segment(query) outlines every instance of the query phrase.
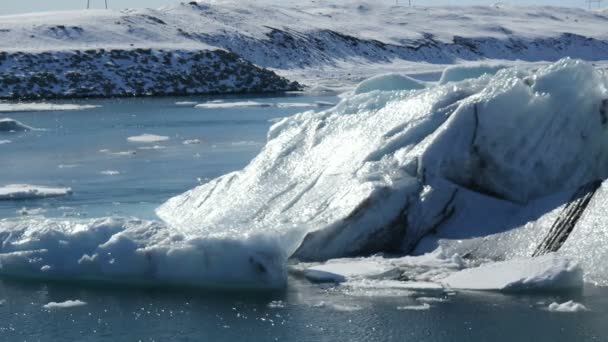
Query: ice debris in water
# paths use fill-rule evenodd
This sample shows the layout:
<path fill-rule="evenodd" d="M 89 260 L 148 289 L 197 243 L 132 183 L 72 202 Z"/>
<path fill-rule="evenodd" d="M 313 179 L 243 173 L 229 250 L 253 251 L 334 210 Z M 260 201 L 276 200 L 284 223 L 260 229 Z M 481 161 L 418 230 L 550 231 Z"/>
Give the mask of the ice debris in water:
<path fill-rule="evenodd" d="M 560 303 L 555 302 L 551 303 L 548 307 L 548 310 L 554 312 L 575 312 L 588 311 L 587 307 L 580 303 L 575 302 L 571 300 L 560 304 Z"/>
<path fill-rule="evenodd" d="M 608 100 L 608 83 L 605 75 L 586 62 L 566 59 L 536 69 L 518 68 L 499 70 L 493 76 L 482 70 L 468 70 L 486 74 L 481 77 L 413 91 L 374 91 L 351 95 L 332 108 L 317 113 L 309 111 L 283 119 L 271 127 L 266 145 L 257 157 L 241 171 L 226 174 L 165 202 L 156 212 L 164 222 L 100 221 L 0 221 L 0 231 L 12 232 L 0 255 L 1 274 L 40 276 L 40 266 L 51 265 L 50 276 L 94 278 L 127 281 L 183 283 L 229 286 L 285 286 L 286 257 L 307 261 L 323 261 L 334 258 L 370 255 L 380 252 L 409 253 L 424 236 L 437 231 L 451 219 L 462 219 L 462 208 L 472 208 L 487 201 L 496 201 L 506 208 L 518 207 L 608 176 Z M 567 258 L 552 256 L 553 260 L 521 260 L 493 267 L 487 265 L 469 273 L 460 273 L 445 284 L 468 284 L 467 276 L 492 275 L 508 266 L 518 270 L 513 278 L 501 278 L 504 282 L 483 286 L 504 289 L 543 285 L 576 284 L 580 274 Z M 450 270 L 441 263 L 468 265 L 447 255 L 438 261 L 439 275 L 432 272 L 410 274 L 405 267 L 395 266 L 415 281 L 438 283 Z M 518 271 L 525 262 L 530 263 L 533 274 Z M 401 262 L 414 263 L 421 257 L 412 257 Z M 95 239 L 79 240 L 86 234 L 94 234 Z M 474 234 L 459 228 L 463 237 Z M 44 235 L 34 240 L 32 234 Z"/>
<path fill-rule="evenodd" d="M 267 103 L 254 101 L 243 101 L 233 102 L 213 101 L 209 101 L 211 102 L 202 103 L 195 106 L 196 108 L 207 109 L 224 109 L 237 108 L 260 107 L 271 107 L 272 105 L 271 103 Z"/>
<path fill-rule="evenodd" d="M 397 309 L 400 310 L 405 310 L 420 311 L 429 310 L 431 307 L 431 305 L 427 303 L 423 303 L 423 304 L 418 305 L 398 306 Z"/>

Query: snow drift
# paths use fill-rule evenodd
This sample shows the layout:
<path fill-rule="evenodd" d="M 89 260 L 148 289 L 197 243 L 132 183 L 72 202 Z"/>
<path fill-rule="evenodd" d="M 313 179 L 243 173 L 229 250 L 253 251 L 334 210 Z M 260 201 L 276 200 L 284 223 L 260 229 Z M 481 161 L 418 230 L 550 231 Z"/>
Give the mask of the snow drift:
<path fill-rule="evenodd" d="M 509 214 L 534 205 L 537 220 L 543 221 L 559 203 L 560 195 L 594 180 L 607 178 L 608 166 L 608 78 L 589 64 L 568 58 L 538 69 L 517 68 L 505 69 L 476 78 L 418 89 L 393 89 L 376 84 L 370 91 L 349 96 L 336 106 L 322 112 L 305 112 L 276 122 L 268 133 L 268 142 L 258 156 L 243 170 L 227 174 L 171 199 L 156 210 L 163 223 L 109 219 L 105 221 L 0 220 L 0 232 L 6 236 L 0 259 L 0 274 L 37 277 L 64 277 L 118 281 L 227 286 L 277 287 L 285 285 L 285 262 L 288 257 L 305 261 L 323 261 L 333 258 L 371 255 L 378 252 L 411 253 L 422 237 L 443 232 L 453 221 L 459 223 L 451 228 L 466 238 L 494 233 L 490 225 L 471 231 L 473 215 L 487 215 L 478 208 Z M 535 277 L 543 287 L 555 287 L 562 279 L 575 279 L 580 272 L 573 265 L 581 256 L 559 255 L 553 278 Z M 536 243 L 526 238 L 518 242 L 517 248 Z M 555 206 L 537 205 L 549 197 Z M 514 223 L 500 228 L 509 231 L 520 226 Z M 492 272 L 492 266 L 476 272 Z M 544 272 L 542 261 L 537 270 Z M 446 254 L 445 260 L 457 260 Z"/>

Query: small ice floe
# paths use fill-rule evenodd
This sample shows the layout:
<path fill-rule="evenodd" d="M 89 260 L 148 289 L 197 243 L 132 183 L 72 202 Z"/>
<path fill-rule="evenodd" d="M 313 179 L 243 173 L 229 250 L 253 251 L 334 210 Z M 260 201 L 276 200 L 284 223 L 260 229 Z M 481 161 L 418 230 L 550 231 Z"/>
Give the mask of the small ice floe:
<path fill-rule="evenodd" d="M 319 283 L 331 282 L 338 283 L 344 282 L 351 278 L 379 278 L 394 270 L 394 268 L 374 260 L 366 260 L 362 260 L 354 261 L 346 260 L 342 262 L 338 260 L 327 262 L 327 263 L 310 267 L 304 270 L 303 274 L 309 281 Z"/>
<path fill-rule="evenodd" d="M 0 132 L 20 132 L 25 131 L 36 130 L 35 129 L 20 122 L 11 118 L 1 118 L 0 121 Z"/>
<path fill-rule="evenodd" d="M 548 307 L 548 311 L 555 312 L 577 312 L 588 311 L 588 308 L 582 304 L 571 300 L 560 304 L 555 302 L 551 303 Z"/>
<path fill-rule="evenodd" d="M 2 299 L 1 301 L 0 299 L 0 306 L 4 305 L 5 303 L 6 305 L 6 300 Z"/>
<path fill-rule="evenodd" d="M 306 108 L 314 107 L 318 106 L 314 103 L 298 103 L 294 102 L 292 103 L 278 103 L 277 106 L 279 108 Z"/>
<path fill-rule="evenodd" d="M 183 141 L 183 145 L 190 145 L 201 144 L 201 140 L 197 139 L 188 139 Z"/>
<path fill-rule="evenodd" d="M 71 188 L 63 187 L 54 187 L 40 186 L 25 184 L 12 184 L 0 188 L 0 200 L 17 200 L 36 199 L 43 198 L 64 196 L 72 194 Z"/>
<path fill-rule="evenodd" d="M 146 134 L 148 133 L 140 135 L 128 137 L 127 139 L 129 142 L 140 143 L 153 143 L 164 142 L 170 140 L 169 136 L 164 136 L 152 134 Z"/>
<path fill-rule="evenodd" d="M 273 105 L 270 103 L 268 103 L 253 101 L 225 102 L 217 101 L 209 101 L 211 102 L 202 103 L 195 106 L 195 108 L 208 109 L 219 109 L 240 108 L 263 107 L 270 107 Z"/>
<path fill-rule="evenodd" d="M 322 301 L 320 302 L 312 305 L 312 307 L 317 308 L 327 308 L 340 312 L 349 312 L 358 311 L 362 309 L 362 307 L 357 305 L 341 304 L 329 302 Z"/>
<path fill-rule="evenodd" d="M 197 105 L 198 103 L 199 102 L 189 101 L 178 101 L 180 102 L 175 102 L 175 105 L 178 106 L 184 106 L 193 107 Z"/>
<path fill-rule="evenodd" d="M 98 105 L 88 105 L 66 104 L 40 103 L 8 103 L 2 102 L 0 105 L 0 112 L 25 112 L 48 111 L 68 111 L 81 110 L 92 109 L 102 107 Z"/>
<path fill-rule="evenodd" d="M 236 141 L 231 143 L 232 146 L 242 147 L 247 146 L 258 146 L 262 144 L 263 143 L 252 141 Z"/>
<path fill-rule="evenodd" d="M 398 306 L 397 309 L 398 310 L 405 310 L 420 311 L 429 310 L 431 307 L 431 305 L 427 303 L 424 303 L 420 305 L 419 305 Z"/>
<path fill-rule="evenodd" d="M 17 209 L 17 214 L 24 216 L 30 216 L 41 215 L 47 212 L 47 210 L 43 208 L 26 208 L 24 207 L 18 210 Z"/>
<path fill-rule="evenodd" d="M 79 300 L 67 300 L 63 302 L 50 302 L 44 305 L 43 308 L 50 310 L 57 309 L 64 309 L 83 306 L 88 304 L 86 302 Z"/>
<path fill-rule="evenodd" d="M 146 146 L 138 147 L 138 150 L 161 150 L 166 148 L 166 146 L 162 145 L 155 145 L 151 146 Z"/>
<path fill-rule="evenodd" d="M 119 171 L 113 170 L 105 170 L 100 172 L 101 175 L 112 176 L 119 175 L 120 173 Z"/>
<path fill-rule="evenodd" d="M 121 156 L 127 156 L 136 155 L 137 153 L 137 152 L 133 150 L 119 151 L 114 152 L 110 150 L 106 149 L 102 149 L 98 152 L 110 155 Z"/>
<path fill-rule="evenodd" d="M 512 291 L 543 290 L 553 290 L 579 288 L 583 286 L 583 273 L 578 264 L 566 258 L 550 254 L 541 257 L 516 259 L 486 264 L 476 268 L 465 269 L 454 273 L 441 280 L 446 287 L 454 289 Z"/>
<path fill-rule="evenodd" d="M 9 144 L 13 142 L 10 140 L 0 140 L 0 145 Z"/>
<path fill-rule="evenodd" d="M 417 297 L 416 300 L 417 301 L 424 303 L 440 303 L 447 302 L 447 298 L 437 297 Z"/>
<path fill-rule="evenodd" d="M 315 101 L 315 104 L 319 107 L 332 107 L 336 105 L 336 103 L 329 102 L 323 101 Z"/>
<path fill-rule="evenodd" d="M 276 300 L 271 302 L 267 305 L 268 308 L 275 309 L 285 308 L 286 305 L 285 302 L 284 302 L 280 300 Z"/>
<path fill-rule="evenodd" d="M 75 164 L 61 164 L 57 166 L 60 169 L 69 169 L 78 167 L 81 165 Z"/>

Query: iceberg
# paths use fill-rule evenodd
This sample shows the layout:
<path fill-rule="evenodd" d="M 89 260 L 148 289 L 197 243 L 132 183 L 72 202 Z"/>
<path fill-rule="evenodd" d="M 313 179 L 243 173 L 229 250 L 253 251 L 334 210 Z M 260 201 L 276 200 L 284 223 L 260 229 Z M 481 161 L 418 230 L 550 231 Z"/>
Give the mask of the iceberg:
<path fill-rule="evenodd" d="M 409 253 L 420 239 L 458 215 L 458 208 L 475 194 L 478 203 L 499 201 L 502 207 L 516 207 L 608 176 L 607 121 L 608 94 L 606 76 L 583 61 L 565 59 L 537 69 L 522 68 L 502 69 L 495 74 L 437 86 L 416 92 L 388 91 L 357 94 L 345 99 L 335 107 L 319 113 L 305 112 L 278 122 L 270 128 L 267 145 L 245 169 L 218 178 L 169 200 L 157 209 L 157 215 L 170 225 L 193 234 L 223 233 L 232 236 L 269 235 L 277 237 L 286 254 L 302 261 L 319 261 L 335 258 L 368 255 L 379 252 Z"/>
<path fill-rule="evenodd" d="M 277 121 L 268 131 L 266 146 L 244 169 L 221 176 L 164 202 L 156 211 L 161 222 L 115 218 L 83 221 L 31 218 L 0 221 L 0 232 L 6 236 L 0 258 L 0 274 L 25 277 L 85 279 L 152 284 L 235 287 L 274 288 L 286 286 L 287 260 L 305 267 L 302 275 L 321 281 L 341 282 L 354 288 L 429 289 L 442 292 L 445 288 L 511 291 L 579 287 L 583 278 L 608 282 L 608 274 L 587 270 L 605 259 L 605 234 L 600 218 L 604 216 L 605 189 L 603 184 L 593 197 L 570 238 L 557 253 L 529 258 L 550 224 L 574 192 L 586 183 L 608 178 L 608 77 L 588 63 L 566 59 L 541 67 L 503 69 L 474 78 L 434 85 L 414 91 L 388 90 L 350 94 L 334 107 L 318 112 L 308 111 Z M 597 242 L 584 234 L 598 234 Z M 399 258 L 375 256 L 378 252 Z"/>
<path fill-rule="evenodd" d="M 575 312 L 588 311 L 588 310 L 583 304 L 575 302 L 571 300 L 566 302 L 560 304 L 560 303 L 553 302 L 548 306 L 548 310 L 554 312 Z"/>
<path fill-rule="evenodd" d="M 0 118 L 0 133 L 3 132 L 15 132 L 26 131 L 35 130 L 35 129 L 20 122 L 16 120 L 9 118 Z M 7 140 L 2 140 L 5 141 Z"/>
<path fill-rule="evenodd" d="M 354 94 L 360 94 L 375 91 L 386 91 L 409 90 L 425 89 L 426 85 L 422 82 L 408 76 L 397 74 L 384 74 L 386 75 L 381 75 L 370 78 L 360 83 L 353 91 Z"/>
<path fill-rule="evenodd" d="M 64 196 L 72 194 L 71 188 L 61 187 L 54 187 L 40 186 L 25 184 L 12 184 L 0 187 L 0 200 L 22 200 L 43 198 Z"/>

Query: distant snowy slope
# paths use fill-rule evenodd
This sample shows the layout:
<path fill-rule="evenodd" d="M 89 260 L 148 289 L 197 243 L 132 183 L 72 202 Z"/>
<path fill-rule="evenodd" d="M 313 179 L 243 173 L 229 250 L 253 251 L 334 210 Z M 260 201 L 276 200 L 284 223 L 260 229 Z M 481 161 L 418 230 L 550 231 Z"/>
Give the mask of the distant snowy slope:
<path fill-rule="evenodd" d="M 282 76 L 311 85 L 320 80 L 335 79 L 339 86 L 347 79 L 350 84 L 380 73 L 396 71 L 435 72 L 450 64 L 491 60 L 536 62 L 555 61 L 566 56 L 592 61 L 608 61 L 608 14 L 600 11 L 588 11 L 576 8 L 488 6 L 464 7 L 416 7 L 396 6 L 389 2 L 321 0 L 317 1 L 226 0 L 183 3 L 158 9 L 98 10 L 85 10 L 5 16 L 0 17 L 0 72 L 28 75 L 31 66 L 19 64 L 22 52 L 32 60 L 39 60 L 44 52 L 55 54 L 68 51 L 153 49 L 167 51 L 210 51 L 227 50 L 260 67 L 272 69 Z M 133 85 L 123 90 L 122 81 L 112 82 L 113 93 L 128 94 L 160 94 L 157 89 L 140 92 Z M 38 63 L 36 70 L 64 74 L 72 70 L 54 63 Z M 104 69 L 107 57 L 90 64 L 91 69 Z M 223 92 L 217 88 L 204 86 L 193 92 Z M 79 83 L 76 88 L 91 88 Z M 71 92 L 84 92 L 72 87 Z"/>

